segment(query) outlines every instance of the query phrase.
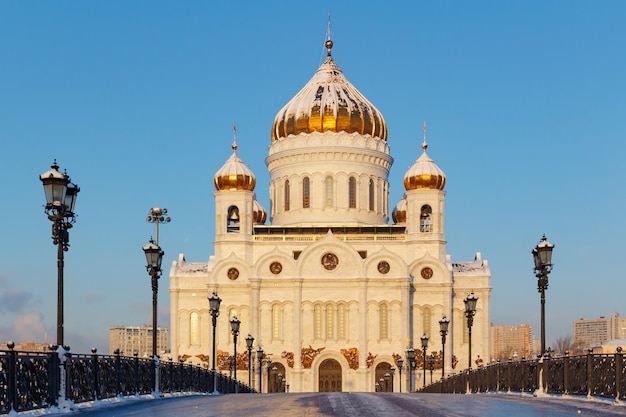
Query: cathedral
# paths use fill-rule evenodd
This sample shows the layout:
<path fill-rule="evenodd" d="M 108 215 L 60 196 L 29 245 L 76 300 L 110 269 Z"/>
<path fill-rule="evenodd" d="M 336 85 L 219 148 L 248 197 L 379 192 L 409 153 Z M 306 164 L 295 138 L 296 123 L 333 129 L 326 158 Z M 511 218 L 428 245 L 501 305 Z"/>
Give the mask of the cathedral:
<path fill-rule="evenodd" d="M 434 367 L 436 379 L 481 363 L 489 355 L 490 295 L 490 268 L 478 252 L 472 261 L 456 262 L 446 253 L 445 218 L 446 175 L 427 154 L 426 125 L 421 153 L 404 176 L 404 195 L 390 213 L 388 174 L 393 163 L 385 120 L 381 112 L 354 87 L 332 59 L 332 40 L 326 40 L 327 58 L 304 87 L 277 113 L 272 125 L 269 149 L 265 162 L 269 171 L 269 212 L 256 200 L 256 176 L 238 156 L 236 140 L 232 146 L 232 154 L 214 175 L 215 223 L 214 252 L 206 262 L 188 262 L 181 253 L 170 269 L 171 347 L 172 357 L 212 368 L 212 345 L 216 345 L 218 372 L 233 372 L 234 339 L 229 321 L 236 316 L 241 323 L 236 359 L 237 378 L 262 392 L 371 391 L 411 391 L 421 387 L 427 371 Z M 215 292 L 222 299 L 214 339 L 208 298 Z M 464 299 L 472 292 L 478 299 L 472 326 L 468 328 Z M 253 357 L 249 364 L 245 336 L 254 336 Z M 448 333 L 443 345 L 439 320 L 449 319 Z M 408 352 L 413 348 L 415 361 L 408 361 Z M 264 353 L 260 359 L 256 352 L 260 347 Z M 422 354 L 429 355 L 425 365 Z"/>

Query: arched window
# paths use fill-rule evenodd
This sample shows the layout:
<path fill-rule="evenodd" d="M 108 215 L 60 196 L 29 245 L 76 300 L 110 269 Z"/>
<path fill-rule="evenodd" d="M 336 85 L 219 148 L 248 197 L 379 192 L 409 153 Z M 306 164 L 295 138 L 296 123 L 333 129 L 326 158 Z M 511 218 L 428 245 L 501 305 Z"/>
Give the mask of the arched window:
<path fill-rule="evenodd" d="M 369 209 L 370 211 L 374 211 L 375 207 L 374 190 L 374 182 L 371 178 L 369 181 Z"/>
<path fill-rule="evenodd" d="M 420 232 L 424 232 L 427 233 L 431 231 L 432 223 L 431 224 L 432 211 L 431 207 L 429 205 L 425 205 L 421 207 L 420 216 Z"/>
<path fill-rule="evenodd" d="M 284 184 L 284 210 L 289 212 L 290 208 L 290 187 L 289 180 L 286 180 Z"/>
<path fill-rule="evenodd" d="M 228 210 L 227 219 L 227 233 L 235 233 L 239 232 L 240 220 L 238 207 L 234 206 L 230 206 Z"/>
<path fill-rule="evenodd" d="M 200 343 L 199 330 L 200 332 L 199 321 L 199 316 L 197 312 L 192 312 L 190 316 L 190 339 L 189 341 L 190 345 L 199 345 Z"/>
<path fill-rule="evenodd" d="M 302 203 L 302 207 L 305 208 L 309 208 L 310 206 L 310 181 L 308 177 L 304 177 L 303 179 L 302 192 L 303 199 Z"/>
<path fill-rule="evenodd" d="M 329 176 L 325 178 L 325 206 L 328 207 L 332 207 L 333 205 L 333 178 Z"/>
<path fill-rule="evenodd" d="M 388 314 L 388 308 L 387 304 L 381 304 L 379 311 L 379 339 L 389 339 Z"/>
<path fill-rule="evenodd" d="M 432 317 L 431 310 L 428 308 L 424 308 L 422 314 L 422 327 L 424 331 L 424 335 L 425 333 L 430 339 L 431 335 L 431 321 Z"/>
<path fill-rule="evenodd" d="M 356 208 L 356 180 L 354 177 L 350 177 L 349 180 L 349 208 Z"/>
<path fill-rule="evenodd" d="M 346 339 L 346 309 L 345 304 L 339 304 L 337 307 L 337 337 L 340 339 Z"/>
<path fill-rule="evenodd" d="M 280 340 L 282 335 L 281 329 L 282 327 L 282 311 L 279 305 L 274 305 L 272 309 L 272 339 L 276 340 Z"/>
<path fill-rule="evenodd" d="M 322 317 L 322 307 L 319 303 L 314 306 L 314 339 L 322 339 L 322 324 L 323 326 Z"/>
<path fill-rule="evenodd" d="M 326 305 L 326 338 L 329 339 L 333 339 L 334 337 L 334 310 L 333 306 L 329 304 L 330 305 Z"/>

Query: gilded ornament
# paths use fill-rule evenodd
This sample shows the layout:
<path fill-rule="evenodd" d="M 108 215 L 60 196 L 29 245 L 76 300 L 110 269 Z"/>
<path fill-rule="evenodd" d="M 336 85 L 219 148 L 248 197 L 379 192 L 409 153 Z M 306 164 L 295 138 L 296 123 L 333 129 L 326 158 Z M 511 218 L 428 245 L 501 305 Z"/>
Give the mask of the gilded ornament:
<path fill-rule="evenodd" d="M 390 270 L 390 266 L 388 262 L 386 261 L 383 261 L 379 262 L 377 267 L 379 272 L 382 274 L 387 274 Z"/>
<path fill-rule="evenodd" d="M 333 270 L 337 267 L 338 263 L 338 258 L 335 254 L 331 253 L 327 253 L 323 255 L 321 259 L 321 263 L 326 270 Z"/>
<path fill-rule="evenodd" d="M 270 265 L 269 270 L 270 268 L 271 273 L 276 275 L 280 273 L 282 271 L 282 267 L 281 263 L 277 262 L 272 262 Z"/>
<path fill-rule="evenodd" d="M 239 272 L 237 268 L 230 268 L 227 273 L 228 278 L 231 280 L 236 280 L 239 276 Z"/>
<path fill-rule="evenodd" d="M 433 270 L 429 267 L 424 267 L 423 269 L 422 267 L 421 274 L 422 278 L 427 279 L 428 279 L 432 278 L 433 274 Z"/>

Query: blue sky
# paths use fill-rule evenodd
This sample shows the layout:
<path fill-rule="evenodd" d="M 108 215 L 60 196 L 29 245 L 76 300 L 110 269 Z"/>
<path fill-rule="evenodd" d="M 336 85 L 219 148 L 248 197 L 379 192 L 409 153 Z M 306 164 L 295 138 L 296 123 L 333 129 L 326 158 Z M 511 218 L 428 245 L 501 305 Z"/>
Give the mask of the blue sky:
<path fill-rule="evenodd" d="M 189 261 L 207 261 L 213 250 L 214 224 L 213 175 L 231 154 L 233 120 L 237 122 L 239 154 L 257 176 L 257 197 L 269 209 L 267 170 L 264 161 L 270 141 L 270 129 L 276 112 L 306 83 L 323 60 L 328 7 L 332 14 L 333 57 L 346 76 L 385 115 L 394 165 L 390 174 L 392 206 L 403 196 L 402 176 L 420 153 L 423 120 L 428 124 L 429 154 L 447 175 L 446 234 L 452 260 L 467 261 L 479 250 L 492 268 L 491 320 L 495 324 L 531 324 L 539 336 L 540 307 L 530 252 L 543 233 L 556 245 L 547 298 L 547 343 L 571 333 L 573 319 L 604 316 L 616 311 L 626 316 L 622 234 L 626 231 L 623 157 L 626 134 L 626 2 L 553 1 L 400 2 L 384 5 L 379 1 L 308 3 L 294 2 L 164 1 L 54 2 L 5 1 L 0 3 L 0 172 L 4 180 L 3 224 L 0 242 L 0 341 L 56 341 L 56 251 L 49 236 L 51 226 L 43 211 L 44 196 L 38 175 L 49 169 L 54 157 L 81 188 L 65 266 L 65 339 L 75 352 L 86 352 L 92 346 L 108 351 L 108 326 L 119 324 L 139 325 L 151 323 L 151 289 L 141 248 L 154 233 L 154 226 L 144 221 L 150 207 L 167 207 L 173 220 L 159 230 L 167 266 L 183 252 Z M 168 273 L 160 280 L 160 322 L 169 325 Z"/>

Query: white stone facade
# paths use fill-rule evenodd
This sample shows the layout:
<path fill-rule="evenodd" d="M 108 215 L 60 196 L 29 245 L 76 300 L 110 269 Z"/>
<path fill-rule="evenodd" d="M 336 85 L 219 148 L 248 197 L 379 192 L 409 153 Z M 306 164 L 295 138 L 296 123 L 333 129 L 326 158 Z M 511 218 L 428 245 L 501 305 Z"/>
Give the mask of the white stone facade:
<path fill-rule="evenodd" d="M 275 390 L 278 371 L 285 377 L 291 392 L 340 391 L 375 391 L 377 381 L 381 390 L 407 391 L 420 387 L 423 381 L 421 335 L 429 335 L 427 354 L 441 354 L 442 344 L 438 321 L 445 316 L 451 320 L 444 355 L 445 374 L 468 368 L 468 337 L 463 300 L 472 290 L 479 299 L 472 329 L 472 363 L 479 357 L 488 360 L 490 329 L 490 269 L 479 253 L 471 262 L 453 262 L 447 254 L 444 227 L 445 176 L 436 186 L 407 187 L 405 217 L 390 225 L 388 172 L 393 162 L 386 137 L 373 137 L 361 131 L 345 131 L 338 125 L 325 131 L 300 132 L 273 140 L 266 161 L 270 175 L 271 225 L 260 224 L 252 182 L 237 188 L 237 178 L 231 178 L 231 186 L 215 191 L 216 225 L 214 252 L 208 263 L 188 263 L 182 253 L 170 270 L 172 356 L 197 363 L 203 361 L 211 368 L 212 330 L 208 298 L 214 290 L 222 300 L 217 327 L 218 370 L 228 372 L 226 357 L 234 351 L 229 321 L 235 315 L 242 321 L 237 347 L 239 365 L 236 377 L 248 382 L 245 336 L 250 333 L 272 361 L 269 377 L 265 360 L 262 364 L 262 391 Z M 406 349 L 411 346 L 416 350 L 418 367 L 409 386 Z M 329 83 L 347 82 L 335 66 Z M 259 388 L 259 362 L 255 357 L 253 387 Z M 330 55 L 313 79 L 318 82 L 330 59 Z M 394 376 L 383 384 L 380 378 L 395 368 Z M 340 120 L 341 100 L 336 100 L 335 119 Z M 401 379 L 398 368 L 400 356 L 405 360 Z M 438 359 L 434 378 L 442 376 Z"/>

